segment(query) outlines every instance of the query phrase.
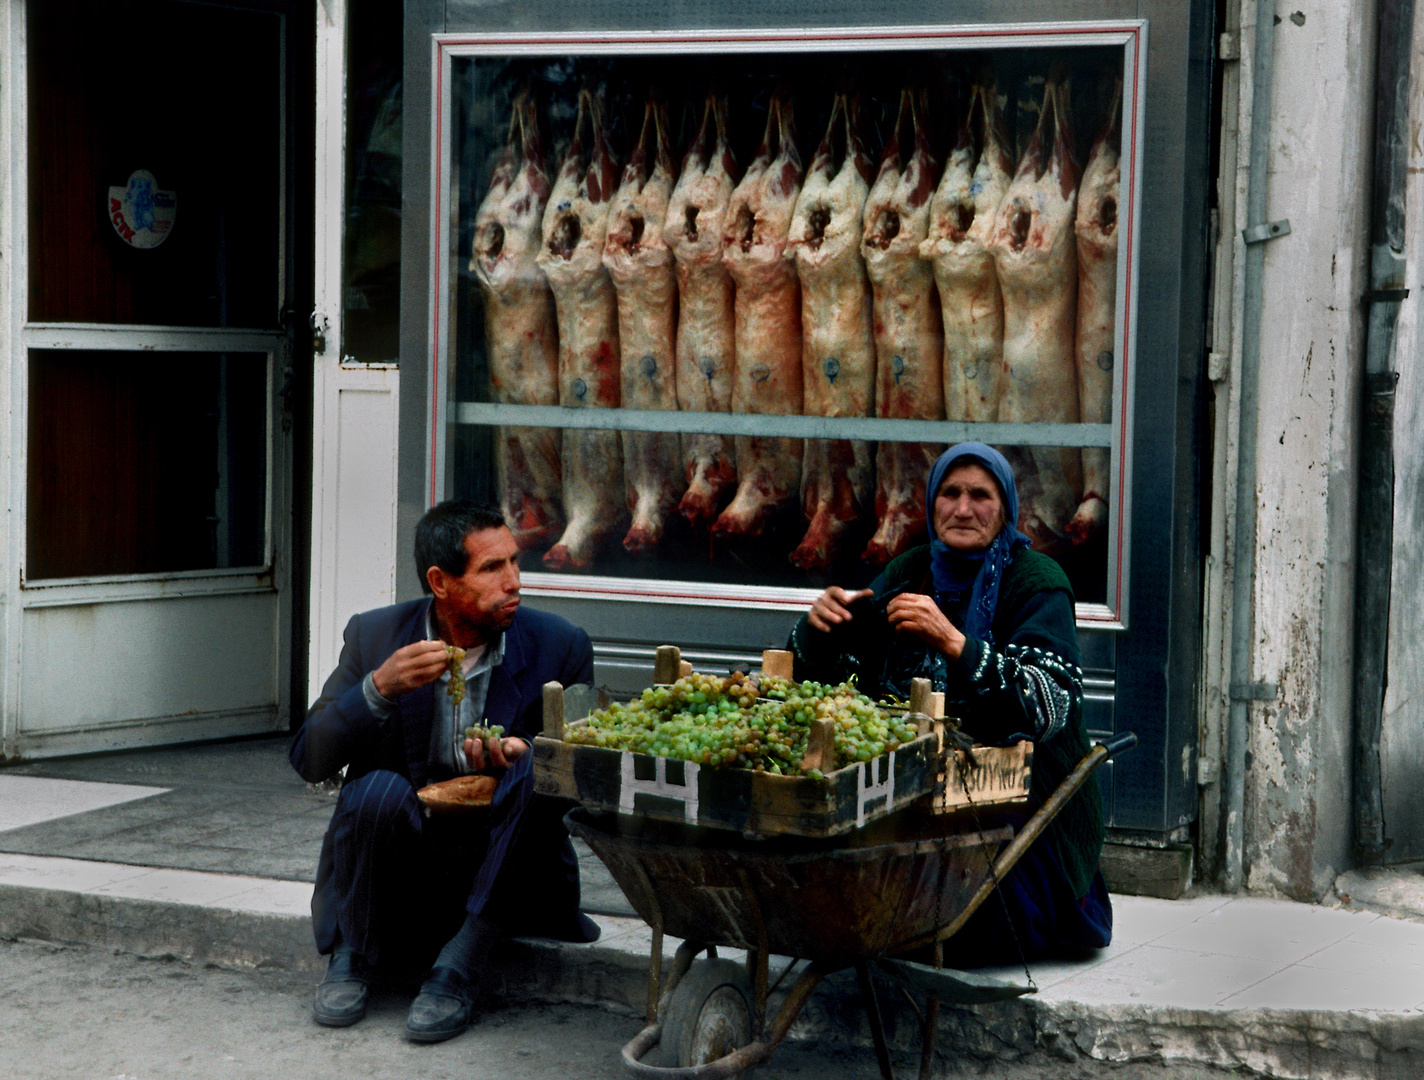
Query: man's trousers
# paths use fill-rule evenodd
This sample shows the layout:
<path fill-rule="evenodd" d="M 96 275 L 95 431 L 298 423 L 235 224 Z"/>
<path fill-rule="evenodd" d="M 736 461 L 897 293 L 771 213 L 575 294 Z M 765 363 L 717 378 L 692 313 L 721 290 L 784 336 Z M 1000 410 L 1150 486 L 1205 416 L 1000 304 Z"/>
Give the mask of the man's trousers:
<path fill-rule="evenodd" d="M 468 915 L 480 915 L 513 935 L 546 936 L 578 940 L 578 865 L 562 821 L 565 803 L 533 794 L 531 754 L 517 761 L 500 785 L 490 809 L 425 819 L 411 781 L 397 773 L 378 769 L 344 783 L 322 847 L 312 905 L 314 931 L 319 950 L 326 954 L 341 940 L 372 964 L 420 975 Z"/>

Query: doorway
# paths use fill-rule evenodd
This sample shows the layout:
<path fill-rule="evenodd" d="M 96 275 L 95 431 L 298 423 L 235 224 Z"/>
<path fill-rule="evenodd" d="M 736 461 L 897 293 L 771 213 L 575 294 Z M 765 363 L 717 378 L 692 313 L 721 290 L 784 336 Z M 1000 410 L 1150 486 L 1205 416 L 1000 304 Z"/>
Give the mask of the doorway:
<path fill-rule="evenodd" d="M 293 131 L 311 100 L 293 92 L 291 49 L 299 5 L 261 0 L 218 4 L 192 0 L 85 0 L 65 5 L 30 3 L 26 14 L 28 270 L 20 371 L 26 412 L 15 447 L 24 461 L 18 684 L 5 742 L 7 753 L 31 757 L 287 730 L 292 706 L 294 459 L 299 455 L 293 325 L 303 245 L 295 242 Z"/>

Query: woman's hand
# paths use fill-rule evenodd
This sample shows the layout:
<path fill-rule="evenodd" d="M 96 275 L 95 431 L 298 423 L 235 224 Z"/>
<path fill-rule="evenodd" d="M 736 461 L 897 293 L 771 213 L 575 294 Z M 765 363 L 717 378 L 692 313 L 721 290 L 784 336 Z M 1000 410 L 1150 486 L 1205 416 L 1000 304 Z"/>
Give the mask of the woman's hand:
<path fill-rule="evenodd" d="M 852 603 L 873 595 L 873 590 L 867 589 L 848 591 L 838 586 L 831 586 L 824 591 L 813 604 L 808 613 L 808 622 L 815 629 L 822 632 L 828 632 L 835 626 L 851 620 L 852 612 L 848 609 Z"/>
<path fill-rule="evenodd" d="M 893 597 L 887 607 L 887 618 L 893 630 L 909 633 L 951 658 L 959 658 L 966 639 L 962 632 L 952 624 L 932 598 L 925 595 L 906 592 Z"/>

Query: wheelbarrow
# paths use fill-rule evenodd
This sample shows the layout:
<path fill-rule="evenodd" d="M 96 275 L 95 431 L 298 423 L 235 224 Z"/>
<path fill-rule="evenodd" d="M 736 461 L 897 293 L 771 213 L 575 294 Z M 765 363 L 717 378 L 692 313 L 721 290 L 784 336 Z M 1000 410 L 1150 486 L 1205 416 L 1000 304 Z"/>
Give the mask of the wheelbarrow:
<path fill-rule="evenodd" d="M 625 1067 L 643 1080 L 720 1080 L 765 1062 L 784 1038 L 822 979 L 851 967 L 858 977 L 881 1074 L 893 1080 L 888 1047 L 871 977 L 871 968 L 908 990 L 925 994 L 920 1076 L 928 1077 L 933 1061 L 939 1002 L 968 1004 L 1012 999 L 1035 988 L 942 967 L 942 942 L 960 929 L 1101 762 L 1137 743 L 1130 733 L 1096 745 L 1016 833 L 991 814 L 943 817 L 917 816 L 909 829 L 905 813 L 860 830 L 849 839 L 750 841 L 731 831 L 699 828 L 576 808 L 565 818 L 570 832 L 584 840 L 606 866 L 652 934 L 646 1027 L 622 1049 Z M 771 955 L 809 961 L 772 1018 L 767 1018 Z M 662 986 L 663 935 L 682 938 Z M 746 965 L 716 956 L 718 946 L 747 950 Z M 897 958 L 897 954 L 929 949 L 933 965 Z M 660 1061 L 645 1060 L 656 1048 Z"/>

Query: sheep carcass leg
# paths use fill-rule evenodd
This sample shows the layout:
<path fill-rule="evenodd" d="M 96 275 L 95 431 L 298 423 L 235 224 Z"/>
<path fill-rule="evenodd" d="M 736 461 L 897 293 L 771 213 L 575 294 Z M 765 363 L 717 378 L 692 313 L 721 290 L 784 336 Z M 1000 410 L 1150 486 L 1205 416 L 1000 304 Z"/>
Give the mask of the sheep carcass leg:
<path fill-rule="evenodd" d="M 736 284 L 735 307 L 736 359 L 731 410 L 739 413 L 797 415 L 802 410 L 801 341 L 798 279 L 792 261 L 785 257 L 786 243 L 803 173 L 794 141 L 790 102 L 778 96 L 772 98 L 764 140 L 751 167 L 732 194 L 723 244 L 723 259 Z M 713 536 L 760 535 L 775 509 L 798 492 L 801 471 L 802 439 L 737 435 L 735 440 L 738 487 L 734 498 L 713 524 Z"/>
<path fill-rule="evenodd" d="M 1003 303 L 994 261 L 987 248 L 998 208 L 1010 184 L 1012 168 L 998 95 L 992 83 L 975 84 L 956 145 L 931 203 L 929 234 L 919 251 L 933 266 L 942 311 L 944 331 L 943 381 L 947 419 L 958 421 L 980 422 L 997 420 L 1003 376 Z"/>
<path fill-rule="evenodd" d="M 1106 423 L 1111 420 L 1118 249 L 1118 219 L 1120 176 L 1120 108 L 1122 84 L 1117 80 L 1107 119 L 1093 146 L 1080 184 L 1075 232 L 1078 263 L 1078 299 L 1075 360 L 1082 423 Z M 1074 543 L 1084 543 L 1103 532 L 1107 521 L 1110 474 L 1109 450 L 1102 448 L 1082 449 L 1083 489 L 1081 502 L 1065 530 Z"/>
<path fill-rule="evenodd" d="M 676 338 L 676 390 L 679 408 L 690 411 L 731 412 L 735 356 L 734 283 L 721 257 L 724 223 L 733 188 L 735 165 L 727 140 L 724 101 L 709 95 L 698 136 L 689 149 L 670 200 L 664 233 L 674 255 L 679 304 Z M 687 487 L 678 511 L 693 524 L 712 521 L 723 497 L 737 482 L 732 438 L 715 434 L 686 434 L 683 441 Z"/>
<path fill-rule="evenodd" d="M 508 144 L 494 171 L 489 191 L 478 210 L 470 267 L 481 289 L 492 402 L 544 406 L 558 404 L 558 347 L 553 299 L 544 273 L 535 261 L 541 244 L 540 228 L 550 187 L 539 138 L 536 109 L 529 95 L 522 95 L 514 102 Z M 521 549 L 546 546 L 564 526 L 560 487 L 560 434 L 557 428 L 510 427 L 496 430 L 495 457 L 500 507 Z"/>
<path fill-rule="evenodd" d="M 568 407 L 616 408 L 620 403 L 620 371 L 616 292 L 602 260 L 608 216 L 619 172 L 605 141 L 601 101 L 581 90 L 575 131 L 549 200 L 543 222 L 543 244 L 539 257 L 554 296 L 559 326 L 559 404 Z M 571 429 L 563 435 L 563 500 L 569 522 L 561 538 L 543 557 L 544 564 L 555 571 L 588 569 L 601 544 L 624 523 L 624 492 L 621 441 L 619 432 Z M 584 158 L 585 120 L 593 135 L 586 164 Z"/>
<path fill-rule="evenodd" d="M 875 353 L 870 289 L 860 248 L 863 209 L 873 168 L 860 136 L 858 102 L 837 94 L 825 136 L 812 161 L 792 219 L 789 244 L 801 284 L 802 368 L 805 414 L 838 417 L 871 415 L 874 397 Z M 846 529 L 869 515 L 875 485 L 871 444 L 862 440 L 807 439 L 801 487 L 802 509 L 809 523 L 806 534 L 789 559 L 801 569 L 826 569 L 833 562 Z"/>
<path fill-rule="evenodd" d="M 1079 418 L 1077 377 L 1074 356 L 1077 278 L 1074 232 L 1077 172 L 1073 156 L 1066 83 L 1052 78 L 1046 83 L 1043 109 L 998 214 L 990 246 L 995 259 L 1004 303 L 1006 380 L 1000 406 L 1001 422 L 1076 423 Z M 1014 456 L 1020 500 L 1020 527 L 1041 551 L 1062 542 L 1063 528 L 1077 507 L 1081 485 L 1081 454 L 1077 448 L 1033 447 Z"/>
<path fill-rule="evenodd" d="M 675 170 L 667 138 L 666 106 L 648 101 L 641 136 L 627 164 L 610 213 L 603 260 L 617 291 L 623 408 L 676 410 L 675 343 L 677 316 L 677 293 L 672 254 L 662 235 Z M 622 543 L 628 551 L 642 551 L 658 545 L 668 517 L 682 492 L 681 450 L 678 435 L 671 433 L 625 432 L 622 437 L 627 498 L 634 520 Z"/>
<path fill-rule="evenodd" d="M 862 250 L 873 289 L 874 330 L 877 355 L 876 413 L 879 417 L 936 420 L 944 419 L 942 360 L 943 327 L 932 269 L 920 256 L 920 244 L 927 238 L 936 167 L 914 94 L 906 89 L 901 96 L 899 116 L 865 205 Z M 876 510 L 879 526 L 863 557 L 881 565 L 921 540 L 925 531 L 924 484 L 940 447 L 935 444 L 882 442 L 878 448 Z M 903 149 L 908 142 L 914 147 L 906 156 Z"/>

